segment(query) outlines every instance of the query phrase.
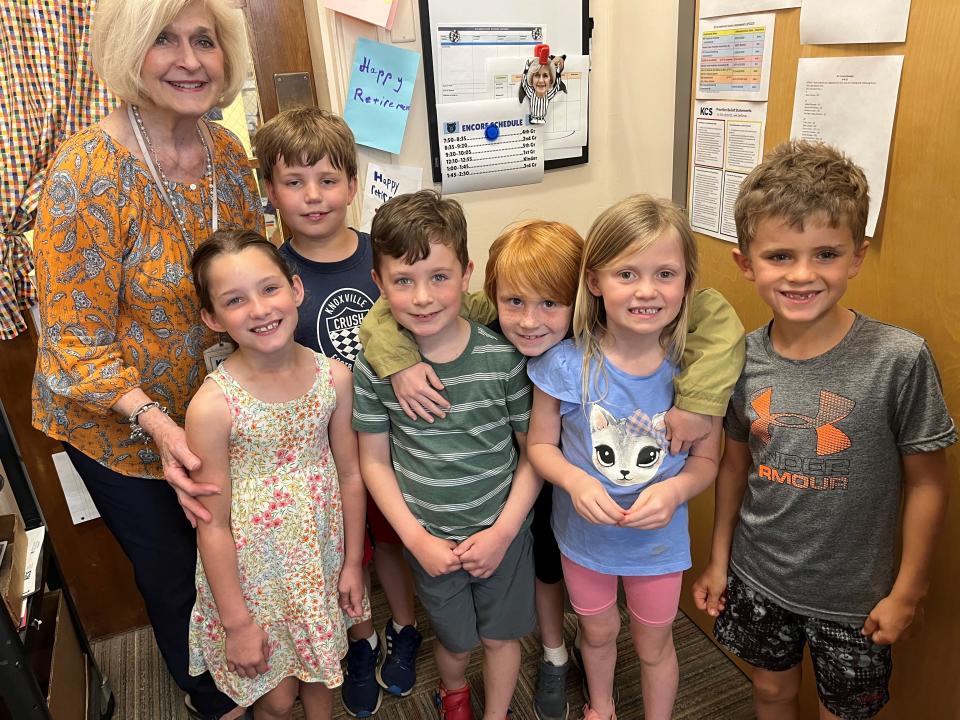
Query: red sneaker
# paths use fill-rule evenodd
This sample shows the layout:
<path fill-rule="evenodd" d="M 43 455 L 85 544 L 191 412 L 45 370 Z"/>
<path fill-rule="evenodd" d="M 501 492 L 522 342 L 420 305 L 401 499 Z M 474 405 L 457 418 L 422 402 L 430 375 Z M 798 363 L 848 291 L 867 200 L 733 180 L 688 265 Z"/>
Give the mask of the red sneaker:
<path fill-rule="evenodd" d="M 435 702 L 440 720 L 474 720 L 470 698 L 470 684 L 452 692 L 445 690 L 441 684 L 435 694 Z"/>
<path fill-rule="evenodd" d="M 583 720 L 601 720 L 599 713 L 591 708 L 589 704 L 585 704 L 583 710 Z M 617 720 L 616 712 L 612 716 L 611 720 Z"/>

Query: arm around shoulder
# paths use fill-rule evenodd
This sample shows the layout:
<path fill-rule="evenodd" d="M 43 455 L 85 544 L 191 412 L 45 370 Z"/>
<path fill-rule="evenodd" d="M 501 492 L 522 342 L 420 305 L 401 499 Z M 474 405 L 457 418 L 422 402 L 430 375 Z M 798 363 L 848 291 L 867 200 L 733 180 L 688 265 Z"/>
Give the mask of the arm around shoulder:
<path fill-rule="evenodd" d="M 384 297 L 380 297 L 364 318 L 359 328 L 359 335 L 365 356 L 372 369 L 380 378 L 386 378 L 419 362 L 421 357 L 415 342 L 403 329 L 392 315 L 389 303 Z"/>
<path fill-rule="evenodd" d="M 485 325 L 491 324 L 498 316 L 496 304 L 482 291 L 465 293 L 463 297 L 460 315 L 465 318 L 479 323 Z"/>
<path fill-rule="evenodd" d="M 734 309 L 719 292 L 712 289 L 703 289 L 694 294 L 681 370 L 675 381 L 676 398 L 674 403 L 681 409 L 706 415 L 723 416 L 732 391 L 743 367 L 745 355 L 744 329 Z"/>

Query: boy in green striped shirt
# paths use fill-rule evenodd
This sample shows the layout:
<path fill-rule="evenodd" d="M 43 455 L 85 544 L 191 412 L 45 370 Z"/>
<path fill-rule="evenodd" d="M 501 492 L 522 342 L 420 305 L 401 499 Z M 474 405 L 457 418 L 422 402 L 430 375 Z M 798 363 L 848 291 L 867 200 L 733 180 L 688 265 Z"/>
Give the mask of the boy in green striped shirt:
<path fill-rule="evenodd" d="M 353 425 L 359 433 L 362 474 L 369 491 L 405 545 L 420 599 L 436 632 L 435 654 L 440 677 L 436 706 L 442 720 L 473 720 L 465 673 L 471 649 L 482 643 L 484 650 L 485 719 L 505 719 L 521 665 L 519 639 L 535 627 L 534 576 L 528 515 L 541 484 L 523 457 L 531 400 L 524 357 L 500 335 L 459 315 L 461 300 L 474 266 L 467 255 L 466 222 L 459 204 L 427 190 L 395 198 L 378 209 L 371 231 L 375 279 L 397 322 L 411 334 L 424 358 L 444 383 L 451 406 L 442 424 L 410 419 L 401 409 L 388 379 L 378 378 L 361 352 L 354 366 L 355 391 Z"/>

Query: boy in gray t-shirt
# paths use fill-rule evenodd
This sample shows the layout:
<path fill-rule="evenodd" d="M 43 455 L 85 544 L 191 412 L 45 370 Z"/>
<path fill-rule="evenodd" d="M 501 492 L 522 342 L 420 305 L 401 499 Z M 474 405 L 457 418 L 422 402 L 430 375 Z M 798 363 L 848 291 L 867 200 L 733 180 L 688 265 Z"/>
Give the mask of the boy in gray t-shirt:
<path fill-rule="evenodd" d="M 709 566 L 693 586 L 696 605 L 716 618 L 715 635 L 723 645 L 754 666 L 754 703 L 759 717 L 797 717 L 803 643 L 810 645 L 823 717 L 870 718 L 889 700 L 890 647 L 910 625 L 927 590 L 929 566 L 945 513 L 948 481 L 943 449 L 957 441 L 956 430 L 944 402 L 936 367 L 923 338 L 840 306 L 848 281 L 858 273 L 866 252 L 867 183 L 862 171 L 841 153 L 826 145 L 792 141 L 775 149 L 742 183 L 735 210 L 739 244 L 734 260 L 773 312 L 772 322 L 747 336 L 747 358 L 725 419 L 726 445 L 717 481 L 715 526 Z M 894 553 L 903 492 L 902 549 L 898 571 Z"/>

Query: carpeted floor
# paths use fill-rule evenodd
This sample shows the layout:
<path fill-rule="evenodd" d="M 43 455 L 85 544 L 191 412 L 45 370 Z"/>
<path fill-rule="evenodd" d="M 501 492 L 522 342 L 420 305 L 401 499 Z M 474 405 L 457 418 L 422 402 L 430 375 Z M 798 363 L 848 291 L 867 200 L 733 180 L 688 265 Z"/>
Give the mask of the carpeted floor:
<path fill-rule="evenodd" d="M 112 685 L 116 701 L 115 720 L 188 720 L 181 693 L 167 673 L 149 627 L 95 643 L 93 649 L 101 669 Z M 753 717 L 749 681 L 703 634 L 693 623 L 680 613 L 674 625 L 674 637 L 680 664 L 680 684 L 673 718 L 692 720 L 744 720 Z M 418 666 L 418 682 L 414 694 L 402 699 L 386 696 L 376 720 L 430 720 L 436 717 L 432 697 L 438 680 L 432 653 L 433 635 L 421 609 L 417 623 L 424 635 Z M 617 684 L 621 695 L 616 714 L 620 720 L 635 720 L 643 717 L 638 665 L 624 618 L 624 628 L 618 640 Z M 539 648 L 538 637 L 531 635 L 523 640 L 524 659 L 512 708 L 514 720 L 535 720 L 532 705 Z M 477 717 L 481 717 L 482 687 L 480 650 L 474 652 L 467 675 L 473 688 L 474 709 Z M 578 671 L 574 668 L 569 675 L 568 692 L 572 720 L 578 718 L 583 702 Z M 386 618 L 388 614 L 382 592 L 374 591 L 374 618 Z M 575 615 L 568 615 L 565 628 L 568 640 L 572 640 L 576 625 Z M 337 692 L 334 716 L 337 720 L 349 718 L 340 705 Z M 303 716 L 299 704 L 292 717 L 301 720 Z"/>

